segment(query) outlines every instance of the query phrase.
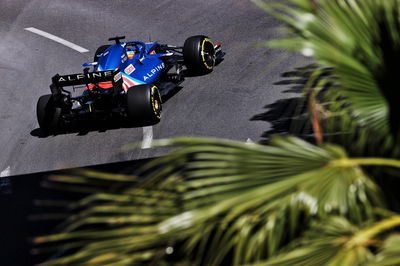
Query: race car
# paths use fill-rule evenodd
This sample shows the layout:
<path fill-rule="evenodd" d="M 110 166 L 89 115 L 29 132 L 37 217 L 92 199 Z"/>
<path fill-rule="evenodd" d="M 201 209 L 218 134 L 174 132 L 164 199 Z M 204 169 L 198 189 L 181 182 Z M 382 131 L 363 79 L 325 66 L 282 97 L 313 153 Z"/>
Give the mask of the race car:
<path fill-rule="evenodd" d="M 116 36 L 107 40 L 116 42 L 113 44 L 100 46 L 95 53 L 93 62 L 83 64 L 84 69 L 82 73 L 66 75 L 55 74 L 52 78 L 52 82 L 50 86 L 51 94 L 41 96 L 37 103 L 37 117 L 40 128 L 44 133 L 52 133 L 65 126 L 73 120 L 104 118 L 117 116 L 126 118 L 130 121 L 138 122 L 147 125 L 152 125 L 160 122 L 162 107 L 162 96 L 180 85 L 189 72 L 191 76 L 208 74 L 222 61 L 225 54 L 222 50 L 220 42 L 216 45 L 205 35 L 196 35 L 186 39 L 183 46 L 175 46 L 153 42 L 146 43 L 139 41 L 121 42 L 126 36 Z M 74 91 L 79 88 L 83 88 L 83 93 L 74 97 L 71 92 L 64 88 L 72 86 Z"/>

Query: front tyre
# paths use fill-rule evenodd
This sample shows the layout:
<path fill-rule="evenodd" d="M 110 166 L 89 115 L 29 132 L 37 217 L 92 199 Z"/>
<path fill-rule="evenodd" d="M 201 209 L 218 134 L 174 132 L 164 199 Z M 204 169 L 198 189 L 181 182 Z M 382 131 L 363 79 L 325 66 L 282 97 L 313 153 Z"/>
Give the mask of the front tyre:
<path fill-rule="evenodd" d="M 127 96 L 127 114 L 129 118 L 132 122 L 136 122 L 143 123 L 147 125 L 157 124 L 160 121 L 161 117 L 162 106 L 161 97 L 158 89 L 156 85 L 150 84 L 145 85 L 133 86 L 128 89 Z"/>
<path fill-rule="evenodd" d="M 198 35 L 190 37 L 185 41 L 183 51 L 184 61 L 186 66 L 190 71 L 202 74 L 210 73 L 213 69 L 215 65 L 215 50 L 214 45 L 210 39 L 206 36 L 202 35 Z"/>
<path fill-rule="evenodd" d="M 44 133 L 50 133 L 54 132 L 58 129 L 60 125 L 61 115 L 61 108 L 56 106 L 53 100 L 53 99 L 52 95 L 48 94 L 49 95 L 44 95 L 40 97 L 37 103 L 37 118 L 39 126 Z"/>

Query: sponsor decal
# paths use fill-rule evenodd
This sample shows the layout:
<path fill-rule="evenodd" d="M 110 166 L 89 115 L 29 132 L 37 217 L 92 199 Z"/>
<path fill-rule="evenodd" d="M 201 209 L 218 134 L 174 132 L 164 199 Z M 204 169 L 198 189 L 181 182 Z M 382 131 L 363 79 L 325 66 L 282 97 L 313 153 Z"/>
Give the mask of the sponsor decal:
<path fill-rule="evenodd" d="M 165 67 L 164 63 L 161 63 L 161 64 L 150 70 L 150 72 L 143 76 L 143 80 L 145 81 L 150 78 L 154 76 L 154 74 L 155 74 L 160 71 L 164 69 Z"/>
<path fill-rule="evenodd" d="M 107 71 L 99 72 L 94 72 L 83 74 L 85 73 L 80 74 L 76 74 L 72 75 L 61 76 L 58 78 L 58 82 L 72 82 L 86 79 L 90 79 L 103 78 L 110 77 L 113 75 L 113 71 L 111 70 Z"/>
<path fill-rule="evenodd" d="M 135 71 L 135 67 L 131 64 L 130 64 L 125 68 L 124 72 L 129 75 L 133 72 Z"/>
<path fill-rule="evenodd" d="M 129 76 L 124 73 L 122 73 L 123 83 L 123 89 L 126 90 L 131 87 L 134 86 L 142 84 L 146 84 L 143 81 L 135 79 L 130 76 Z"/>
<path fill-rule="evenodd" d="M 128 58 L 124 55 L 121 61 L 122 64 L 126 62 Z"/>
<path fill-rule="evenodd" d="M 118 72 L 114 77 L 114 82 L 115 82 L 119 81 L 122 77 L 122 76 L 121 72 Z"/>

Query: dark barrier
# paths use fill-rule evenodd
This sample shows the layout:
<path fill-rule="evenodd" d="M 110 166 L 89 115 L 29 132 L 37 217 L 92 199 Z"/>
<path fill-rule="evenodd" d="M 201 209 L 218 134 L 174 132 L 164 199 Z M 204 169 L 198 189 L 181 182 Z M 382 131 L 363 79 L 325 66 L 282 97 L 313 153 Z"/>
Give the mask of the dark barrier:
<path fill-rule="evenodd" d="M 44 199 L 61 198 L 67 200 L 76 199 L 78 194 L 50 190 L 43 188 L 40 184 L 47 176 L 67 173 L 73 169 L 64 170 L 6 177 L 0 177 L 0 209 L 2 213 L 0 217 L 0 265 L 7 266 L 34 265 L 47 259 L 41 255 L 31 255 L 30 252 L 33 247 L 29 240 L 34 236 L 51 233 L 53 228 L 59 223 L 59 220 L 37 221 L 32 221 L 30 217 L 49 211 L 35 205 L 35 201 L 39 199 Z M 85 167 L 93 170 L 113 173 L 126 174 L 133 174 L 135 170 L 150 160 L 150 159 L 139 160 L 99 165 Z"/>

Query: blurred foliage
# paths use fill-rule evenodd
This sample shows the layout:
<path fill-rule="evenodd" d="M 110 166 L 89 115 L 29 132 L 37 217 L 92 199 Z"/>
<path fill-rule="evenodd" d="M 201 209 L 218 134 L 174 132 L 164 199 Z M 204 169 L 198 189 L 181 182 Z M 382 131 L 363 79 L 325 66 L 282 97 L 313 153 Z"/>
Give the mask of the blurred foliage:
<path fill-rule="evenodd" d="M 397 0 L 382 1 L 374 0 L 361 1 L 351 0 L 319 1 L 288 0 L 284 1 L 256 1 L 256 3 L 285 24 L 289 30 L 287 39 L 270 41 L 266 45 L 293 50 L 314 58 L 319 65 L 309 77 L 315 81 L 304 88 L 305 93 L 316 90 L 320 104 L 326 140 L 344 145 L 346 149 L 358 155 L 364 155 L 368 154 L 398 156 L 399 150 L 397 143 L 399 128 L 397 116 L 399 107 L 396 101 L 400 95 L 397 89 L 397 82 L 396 67 L 400 54 L 400 41 L 399 4 Z M 365 143 L 369 144 L 367 149 Z M 321 78 L 322 73 L 326 74 Z"/>
<path fill-rule="evenodd" d="M 255 2 L 285 24 L 287 37 L 267 44 L 292 50 L 314 58 L 316 63 L 311 69 L 303 89 L 309 120 L 317 140 L 309 142 L 296 137 L 273 137 L 264 145 L 244 143 L 218 139 L 182 138 L 159 142 L 158 144 L 175 146 L 176 150 L 151 162 L 141 169 L 136 177 L 85 172 L 79 172 L 66 176 L 52 177 L 52 186 L 77 190 L 90 194 L 81 200 L 68 206 L 73 214 L 59 226 L 59 233 L 35 238 L 36 252 L 62 252 L 45 265 L 75 264 L 118 265 L 146 264 L 209 265 L 398 265 L 400 261 L 400 236 L 395 232 L 400 223 L 400 217 L 388 209 L 385 194 L 375 180 L 397 175 L 400 162 L 397 158 L 399 153 L 399 126 L 395 66 L 400 54 L 400 33 L 399 0 L 361 0 L 272 0 Z M 310 128 L 293 124 L 293 129 Z"/>

